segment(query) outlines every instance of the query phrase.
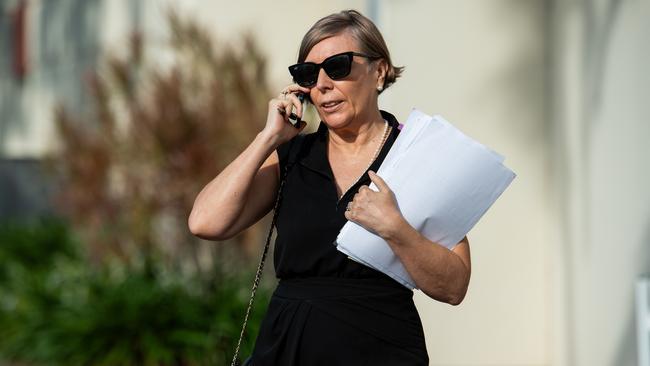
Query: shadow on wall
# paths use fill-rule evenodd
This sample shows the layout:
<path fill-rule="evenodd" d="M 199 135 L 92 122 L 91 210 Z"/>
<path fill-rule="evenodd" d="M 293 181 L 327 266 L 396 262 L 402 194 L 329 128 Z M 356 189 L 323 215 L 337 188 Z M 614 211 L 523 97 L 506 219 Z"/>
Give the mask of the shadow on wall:
<path fill-rule="evenodd" d="M 608 364 L 619 366 L 637 366 L 637 347 L 636 326 L 637 328 L 635 302 L 631 301 L 627 309 L 627 319 L 624 331 L 621 335 L 614 359 Z M 636 251 L 635 256 L 638 260 L 637 266 L 638 274 L 637 278 L 643 274 L 650 274 L 650 212 L 645 216 L 647 217 L 645 234 L 642 240 L 639 244 Z M 626 284 L 630 287 L 632 295 L 631 298 L 634 299 L 634 284 Z"/>
<path fill-rule="evenodd" d="M 510 54 L 506 61 L 502 61 L 490 76 L 483 79 L 476 87 L 469 103 L 486 111 L 506 105 L 509 110 L 509 117 L 501 122 L 508 126 L 502 131 L 510 133 L 509 141 L 520 141 L 529 149 L 545 149 L 549 142 L 550 124 L 542 123 L 550 113 L 548 102 L 549 30 L 551 26 L 550 4 L 546 2 L 508 1 L 494 1 L 488 7 L 495 28 L 499 28 L 516 44 L 516 54 Z M 535 32 L 522 32 L 516 35 L 505 33 L 513 28 L 512 22 L 525 23 Z M 501 49 L 497 46 L 497 52 Z"/>
<path fill-rule="evenodd" d="M 543 109 L 541 115 L 550 116 L 553 108 L 550 81 L 553 53 L 557 51 L 551 43 L 554 39 L 553 32 L 557 31 L 553 22 L 553 7 L 562 7 L 569 11 L 581 4 L 566 4 L 550 2 L 538 2 L 533 6 L 540 7 L 536 12 L 530 12 L 531 3 L 519 1 L 495 2 L 491 10 L 496 20 L 493 24 L 502 24 L 506 26 L 514 19 L 533 22 L 542 19 L 536 25 L 544 38 L 543 47 L 539 47 L 523 34 L 519 38 L 521 53 L 516 57 L 512 57 L 504 67 L 483 85 L 477 89 L 473 102 L 477 104 L 490 104 L 495 102 L 490 96 L 498 97 L 502 95 L 508 95 L 512 105 L 531 107 L 518 110 L 530 110 Z M 587 90 L 591 90 L 588 103 L 592 106 L 599 106 L 605 65 L 605 56 L 609 50 L 611 34 L 619 17 L 622 0 L 607 0 L 601 9 L 588 0 L 583 6 L 586 14 L 587 27 L 585 49 L 589 62 L 585 62 Z M 537 114 L 514 116 L 510 121 L 518 121 L 511 126 L 516 131 L 513 136 L 528 136 L 524 140 L 528 145 L 549 142 L 550 124 L 536 123 Z M 583 136 L 591 136 L 592 126 L 588 123 L 584 123 Z M 543 18 L 527 18 L 528 14 L 536 14 L 540 12 L 544 14 Z M 494 87 L 505 89 L 507 93 L 494 93 Z M 543 74 L 539 74 L 537 70 L 544 70 Z M 544 135 L 547 139 L 539 139 Z M 518 18 L 512 15 L 518 13 Z"/>
<path fill-rule="evenodd" d="M 83 87 L 87 73 L 94 69 L 100 48 L 99 39 L 100 31 L 99 26 L 103 0 L 71 0 L 62 2 L 58 1 L 41 1 L 39 7 L 26 5 L 22 22 L 17 14 L 21 2 L 13 2 L 9 5 L 0 5 L 0 55 L 0 83 L 2 87 L 0 91 L 0 154 L 6 154 L 6 144 L 11 135 L 23 133 L 30 130 L 29 124 L 40 125 L 40 121 L 30 120 L 30 111 L 40 108 L 50 108 L 50 105 L 32 105 L 42 103 L 42 99 L 37 97 L 50 95 L 59 100 L 70 110 L 83 110 L 88 107 L 88 100 Z M 23 50 L 24 75 L 16 72 L 16 54 Z M 39 115 L 51 115 L 47 110 Z"/>

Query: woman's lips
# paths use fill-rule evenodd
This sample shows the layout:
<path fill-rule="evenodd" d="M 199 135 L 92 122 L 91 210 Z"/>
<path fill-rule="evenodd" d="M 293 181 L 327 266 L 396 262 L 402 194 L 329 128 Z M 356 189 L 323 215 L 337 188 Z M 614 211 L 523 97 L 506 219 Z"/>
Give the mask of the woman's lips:
<path fill-rule="evenodd" d="M 322 103 L 321 106 L 322 110 L 327 113 L 331 113 L 334 112 L 339 109 L 343 101 L 332 101 L 330 102 Z"/>

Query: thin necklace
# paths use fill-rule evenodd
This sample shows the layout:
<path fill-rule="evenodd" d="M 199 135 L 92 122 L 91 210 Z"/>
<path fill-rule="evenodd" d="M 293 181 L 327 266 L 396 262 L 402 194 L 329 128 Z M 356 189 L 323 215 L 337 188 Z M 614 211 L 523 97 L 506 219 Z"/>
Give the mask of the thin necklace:
<path fill-rule="evenodd" d="M 341 195 L 337 202 L 338 203 L 345 195 L 349 190 L 349 189 L 353 187 L 366 172 L 374 162 L 377 158 L 384 144 L 387 139 L 390 126 L 386 120 L 384 120 L 385 124 L 383 135 L 381 140 L 372 158 L 367 166 L 358 177 L 354 180 L 353 184 L 346 189 Z"/>

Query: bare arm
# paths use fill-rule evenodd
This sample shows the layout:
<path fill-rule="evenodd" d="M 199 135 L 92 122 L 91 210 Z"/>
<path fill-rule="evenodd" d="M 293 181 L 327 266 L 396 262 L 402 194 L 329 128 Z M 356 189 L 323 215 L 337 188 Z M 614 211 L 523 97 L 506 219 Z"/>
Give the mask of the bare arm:
<path fill-rule="evenodd" d="M 417 286 L 427 295 L 432 298 L 453 305 L 459 305 L 464 298 L 468 288 L 471 274 L 471 266 L 469 244 L 466 236 L 451 250 L 429 240 L 409 224 L 399 211 L 394 194 L 382 178 L 370 171 L 369 176 L 378 188 L 378 193 L 365 186 L 361 187 L 351 203 L 349 211 L 345 211 L 346 218 L 357 223 L 381 236 L 400 259 Z"/>
<path fill-rule="evenodd" d="M 200 192 L 196 199 L 188 220 L 190 231 L 195 235 L 204 239 L 213 240 L 225 240 L 241 232 L 269 212 L 277 190 L 279 177 L 278 158 L 277 153 L 273 150 L 277 147 L 269 138 L 260 133 L 247 148 Z"/>
<path fill-rule="evenodd" d="M 428 296 L 439 301 L 455 305 L 460 304 L 464 298 L 468 287 L 471 274 L 471 265 L 469 243 L 466 237 L 451 250 L 429 240 L 412 227 L 408 222 L 402 220 L 393 233 L 385 238 L 395 253 L 400 259 L 418 287 Z"/>
<path fill-rule="evenodd" d="M 266 125 L 247 148 L 219 174 L 203 188 L 196 198 L 188 220 L 189 229 L 196 236 L 210 240 L 223 240 L 233 237 L 256 222 L 271 210 L 279 183 L 279 165 L 278 156 L 275 150 L 280 144 L 291 139 L 304 128 L 304 124 L 298 130 L 286 119 L 294 105 L 297 109 L 295 114 L 302 115 L 301 104 L 295 96 L 290 94 L 286 96 L 270 100 Z M 305 90 L 297 86 L 290 86 L 290 91 Z M 284 116 L 278 112 L 279 107 L 285 110 Z"/>

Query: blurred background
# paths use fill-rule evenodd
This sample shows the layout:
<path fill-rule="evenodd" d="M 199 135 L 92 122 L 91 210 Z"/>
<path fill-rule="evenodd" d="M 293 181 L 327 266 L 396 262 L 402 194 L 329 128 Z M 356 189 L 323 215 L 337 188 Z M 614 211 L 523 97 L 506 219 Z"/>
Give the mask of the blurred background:
<path fill-rule="evenodd" d="M 468 135 L 506 156 L 506 163 L 519 177 L 469 234 L 474 271 L 465 301 L 456 307 L 438 303 L 417 292 L 414 296 L 424 324 L 431 365 L 647 366 L 650 325 L 643 275 L 650 272 L 650 9 L 649 0 L 454 0 L 264 1 L 150 0 L 0 0 L 0 364 L 210 365 L 227 363 L 236 339 L 269 217 L 228 243 L 211 243 L 191 237 L 186 222 L 195 194 L 250 142 L 264 124 L 267 100 L 291 81 L 286 67 L 295 62 L 301 37 L 318 18 L 351 7 L 374 19 L 386 39 L 395 64 L 407 67 L 402 78 L 380 97 L 380 106 L 403 121 L 414 106 L 429 114 L 441 114 Z M 274 283 L 273 271 L 267 271 L 242 354 L 248 353 Z M 310 129 L 319 123 L 313 116 Z"/>

